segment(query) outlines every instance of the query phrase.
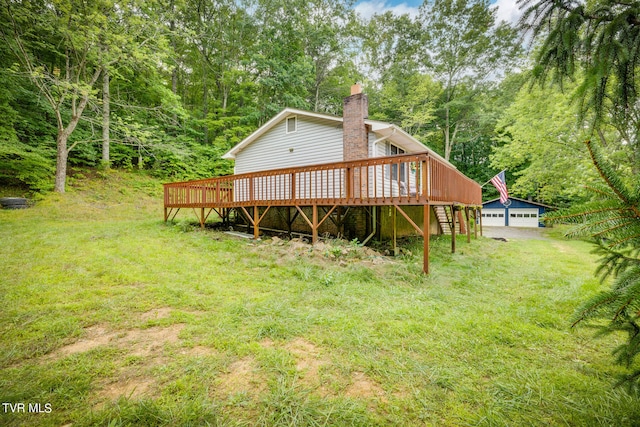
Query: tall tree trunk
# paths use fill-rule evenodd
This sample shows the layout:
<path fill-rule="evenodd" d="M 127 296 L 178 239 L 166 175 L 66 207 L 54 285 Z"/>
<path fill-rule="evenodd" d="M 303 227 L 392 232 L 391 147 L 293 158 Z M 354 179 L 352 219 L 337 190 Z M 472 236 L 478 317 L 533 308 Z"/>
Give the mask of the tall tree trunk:
<path fill-rule="evenodd" d="M 449 161 L 451 151 L 450 128 L 450 113 L 448 105 L 445 109 L 445 125 L 443 130 L 444 134 L 445 144 L 445 160 Z"/>
<path fill-rule="evenodd" d="M 103 68 L 103 100 L 102 135 L 102 166 L 107 169 L 110 167 L 110 77 L 108 68 L 105 64 Z"/>
<path fill-rule="evenodd" d="M 203 108 L 203 143 L 206 145 L 208 142 L 208 128 L 207 124 L 208 108 L 208 89 L 206 68 L 206 64 L 203 64 L 203 92 L 202 96 Z"/>
<path fill-rule="evenodd" d="M 172 50 L 177 57 L 177 48 L 175 32 L 176 27 L 174 18 L 170 22 L 170 35 L 171 33 L 170 39 Z M 171 79 L 172 83 L 172 92 L 174 95 L 177 94 L 178 78 L 178 67 L 177 63 L 178 59 L 176 57 L 176 65 L 173 66 Z M 172 15 L 174 14 L 174 5 L 172 1 L 171 5 Z"/>
<path fill-rule="evenodd" d="M 59 129 L 57 139 L 57 154 L 56 169 L 54 191 L 60 193 L 65 193 L 67 167 L 68 151 L 67 146 L 67 142 L 69 135 L 68 128 L 66 129 Z"/>
<path fill-rule="evenodd" d="M 83 112 L 89 100 L 89 92 L 81 96 L 80 101 L 76 106 L 76 98 L 72 102 L 72 115 L 68 125 L 64 127 L 62 118 L 61 105 L 54 105 L 58 124 L 58 133 L 56 141 L 57 145 L 57 151 L 56 174 L 55 178 L 54 191 L 61 193 L 65 193 L 68 153 L 75 147 L 75 143 L 70 147 L 67 146 L 69 137 L 73 133 L 79 122 Z M 100 69 L 97 69 L 90 83 L 91 88 L 95 84 L 100 74 Z"/>

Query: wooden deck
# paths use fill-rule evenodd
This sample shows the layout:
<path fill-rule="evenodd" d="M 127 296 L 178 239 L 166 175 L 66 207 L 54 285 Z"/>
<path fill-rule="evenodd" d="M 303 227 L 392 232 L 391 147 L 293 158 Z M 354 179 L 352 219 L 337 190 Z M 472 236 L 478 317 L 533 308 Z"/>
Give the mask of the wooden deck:
<path fill-rule="evenodd" d="M 424 272 L 428 272 L 428 260 L 430 208 L 435 205 L 449 206 L 452 213 L 456 210 L 465 212 L 468 225 L 471 209 L 475 215 L 482 205 L 481 186 L 444 162 L 426 153 L 418 153 L 323 164 L 234 175 L 191 181 L 164 184 L 164 216 L 165 222 L 181 208 L 201 209 L 198 216 L 202 226 L 213 210 L 223 217 L 231 209 L 240 209 L 254 226 L 254 238 L 258 237 L 260 223 L 269 208 L 276 206 L 296 207 L 310 226 L 314 244 L 317 239 L 318 228 L 338 206 L 394 206 L 424 238 L 425 244 Z M 402 206 L 422 206 L 424 210 L 424 222 L 422 226 L 415 224 L 403 210 Z M 311 219 L 302 211 L 301 207 L 312 207 Z M 322 218 L 318 214 L 318 206 L 329 208 Z M 455 229 L 456 215 L 451 214 L 451 218 Z"/>

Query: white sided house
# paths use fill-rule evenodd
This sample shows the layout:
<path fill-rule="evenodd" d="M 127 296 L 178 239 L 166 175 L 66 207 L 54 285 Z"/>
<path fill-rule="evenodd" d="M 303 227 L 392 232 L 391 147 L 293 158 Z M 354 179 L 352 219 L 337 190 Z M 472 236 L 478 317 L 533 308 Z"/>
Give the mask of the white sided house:
<path fill-rule="evenodd" d="M 224 159 L 235 160 L 235 174 L 263 171 L 396 155 L 428 152 L 432 156 L 454 168 L 449 162 L 397 126 L 392 124 L 368 119 L 368 97 L 362 93 L 358 84 L 352 88 L 352 95 L 344 100 L 344 117 L 339 117 L 296 109 L 286 108 L 233 148 L 223 155 Z M 381 196 L 383 191 L 387 191 L 386 195 L 403 195 L 416 190 L 415 171 L 411 166 L 401 164 L 388 166 L 384 173 L 378 171 L 376 179 L 379 185 L 369 185 L 369 196 Z M 333 188 L 318 189 L 312 182 L 310 186 L 299 185 L 299 191 L 310 191 L 312 194 L 298 194 L 297 197 L 335 197 Z M 243 189 L 237 188 L 235 197 L 242 198 Z M 288 189 L 288 182 L 280 182 L 280 188 Z M 370 172 L 369 180 L 374 181 L 373 172 Z M 336 181 L 341 177 L 335 176 Z"/>
<path fill-rule="evenodd" d="M 463 232 L 463 212 L 466 226 L 467 241 L 471 238 L 470 225 L 471 216 L 477 220 L 482 201 L 480 185 L 463 174 L 437 154 L 395 125 L 368 119 L 368 102 L 359 85 L 354 85 L 350 96 L 344 99 L 343 118 L 288 108 L 278 114 L 225 154 L 222 158 L 235 160 L 235 175 L 164 184 L 164 217 L 167 222 L 182 208 L 194 209 L 203 228 L 210 212 L 215 211 L 225 224 L 230 224 L 232 213 L 237 226 L 246 227 L 256 240 L 262 231 L 308 234 L 314 244 L 323 235 L 341 236 L 367 243 L 371 238 L 390 239 L 396 252 L 396 236 L 411 234 L 423 236 L 423 272 L 428 273 L 429 236 L 450 230 Z M 451 239 L 453 252 L 456 239 Z"/>
<path fill-rule="evenodd" d="M 343 118 L 290 108 L 286 108 L 247 138 L 223 155 L 224 159 L 235 160 L 234 174 L 310 165 L 349 160 L 345 158 L 343 146 Z M 371 120 L 363 120 L 367 127 L 367 158 L 407 153 L 428 152 L 433 156 L 445 160 L 397 126 L 389 123 Z"/>

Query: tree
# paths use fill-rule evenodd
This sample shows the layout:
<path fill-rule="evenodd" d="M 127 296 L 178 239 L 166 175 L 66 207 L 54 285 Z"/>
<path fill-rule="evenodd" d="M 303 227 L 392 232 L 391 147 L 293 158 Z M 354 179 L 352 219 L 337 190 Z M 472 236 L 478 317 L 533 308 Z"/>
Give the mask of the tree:
<path fill-rule="evenodd" d="M 595 320 L 605 320 L 607 324 L 595 323 L 603 335 L 618 332 L 626 333 L 627 341 L 614 350 L 618 363 L 627 367 L 630 372 L 623 377 L 620 384 L 626 383 L 632 388 L 640 391 L 640 367 L 637 361 L 640 354 L 640 183 L 636 180 L 633 185 L 628 185 L 616 170 L 605 158 L 599 145 L 591 141 L 586 142 L 594 166 L 603 180 L 588 187 L 594 198 L 587 203 L 552 214 L 548 215 L 546 219 L 555 222 L 572 222 L 575 226 L 569 236 L 590 237 L 596 245 L 595 253 L 601 256 L 596 274 L 600 276 L 603 282 L 608 278 L 612 278 L 610 289 L 599 293 L 589 299 L 577 309 L 572 320 L 574 325 Z"/>
<path fill-rule="evenodd" d="M 66 171 L 68 155 L 73 146 L 68 146 L 68 140 L 78 124 L 89 101 L 90 97 L 94 96 L 94 86 L 100 75 L 101 69 L 96 60 L 98 52 L 97 34 L 99 30 L 95 23 L 98 8 L 83 4 L 68 3 L 50 4 L 46 2 L 30 2 L 20 4 L 4 0 L 1 20 L 3 24 L 0 30 L 6 43 L 11 49 L 23 70 L 45 98 L 54 111 L 58 132 L 56 140 L 57 152 L 55 183 L 54 190 L 60 192 L 65 192 Z"/>
<path fill-rule="evenodd" d="M 0 90 L 0 182 L 13 186 L 20 186 L 25 185 L 32 189 L 41 190 L 47 190 L 51 188 L 51 177 L 54 171 L 53 164 L 49 157 L 49 153 L 46 147 L 40 146 L 35 135 L 30 135 L 31 144 L 21 143 L 16 127 L 18 120 L 23 121 L 28 115 L 22 115 L 23 111 L 17 111 L 10 105 L 18 101 L 27 108 L 33 106 L 28 103 L 28 99 L 15 99 L 26 94 L 28 98 L 34 95 L 25 88 L 21 87 L 18 80 L 13 76 L 0 70 L 0 81 L 4 82 Z"/>
<path fill-rule="evenodd" d="M 517 179 L 509 186 L 513 195 L 523 197 L 532 196 L 537 200 L 552 205 L 563 205 L 581 200 L 584 196 L 584 185 L 596 180 L 586 148 L 582 142 L 589 136 L 584 127 L 576 126 L 576 110 L 569 95 L 560 91 L 557 87 L 538 88 L 525 85 L 519 92 L 514 102 L 507 108 L 496 126 L 497 139 L 500 143 L 491 157 L 492 166 L 497 170 L 508 169 Z"/>
<path fill-rule="evenodd" d="M 310 103 L 314 112 L 322 111 L 327 112 L 332 110 L 334 106 L 326 100 L 334 100 L 329 96 L 325 96 L 325 91 L 332 92 L 325 84 L 330 77 L 335 74 L 335 69 L 351 60 L 347 56 L 347 49 L 353 37 L 353 23 L 355 19 L 354 13 L 349 3 L 342 0 L 316 0 L 305 2 L 305 6 L 301 9 L 305 12 L 301 19 L 304 53 L 312 60 L 315 76 L 309 89 Z"/>
<path fill-rule="evenodd" d="M 525 11 L 521 25 L 543 41 L 536 57 L 534 78 L 543 84 L 549 77 L 562 84 L 568 79 L 575 79 L 578 83 L 576 94 L 581 119 L 589 118 L 590 124 L 590 135 L 599 139 L 601 146 L 591 141 L 587 142 L 591 159 L 602 179 L 601 183 L 590 186 L 593 196 L 591 201 L 551 216 L 552 221 L 571 221 L 579 224 L 571 234 L 591 237 L 601 258 L 596 272 L 603 280 L 609 277 L 613 278 L 611 289 L 600 293 L 587 301 L 576 312 L 574 325 L 593 319 L 606 320 L 607 324 L 601 328 L 603 333 L 622 331 L 627 333 L 627 342 L 615 350 L 618 360 L 633 371 L 624 379 L 633 387 L 640 390 L 640 369 L 635 365 L 640 351 L 640 247 L 640 185 L 637 178 L 640 171 L 640 108 L 638 71 L 640 64 L 640 1 L 623 2 L 607 0 L 584 2 L 561 0 L 524 0 Z M 629 150 L 630 163 L 613 165 L 606 159 L 608 151 Z M 616 132 L 608 132 L 611 126 Z"/>
<path fill-rule="evenodd" d="M 105 76 L 102 87 L 109 109 L 109 83 L 113 64 L 131 63 L 156 65 L 162 58 L 162 37 L 153 21 L 152 11 L 139 0 L 106 0 L 87 2 L 70 0 L 55 2 L 45 0 L 19 3 L 8 0 L 2 2 L 0 34 L 18 62 L 18 70 L 27 76 L 53 110 L 57 127 L 56 146 L 56 169 L 54 191 L 64 192 L 69 154 L 82 140 L 71 138 L 84 116 L 88 105 L 98 103 L 99 81 L 101 75 Z M 102 118 L 105 123 L 108 115 L 106 110 Z"/>
<path fill-rule="evenodd" d="M 432 2 L 425 2 L 421 8 L 420 19 L 422 25 L 421 38 L 420 64 L 426 68 L 443 86 L 442 98 L 438 102 L 438 126 L 444 141 L 444 157 L 449 160 L 458 133 L 472 115 L 473 108 L 469 108 L 474 93 L 480 84 L 491 78 L 498 78 L 498 73 L 507 71 L 513 63 L 519 50 L 517 32 L 505 22 L 496 23 L 496 10 L 491 8 L 487 0 L 436 0 Z"/>
<path fill-rule="evenodd" d="M 640 173 L 640 93 L 640 79 L 638 75 L 640 64 L 640 1 L 599 0 L 590 2 L 570 0 L 522 0 L 522 6 L 525 10 L 520 23 L 522 28 L 531 32 L 534 37 L 542 39 L 541 47 L 535 57 L 534 78 L 543 83 L 550 78 L 562 84 L 566 80 L 578 77 L 580 83 L 576 93 L 583 118 L 592 113 L 592 123 L 595 129 L 602 122 L 614 124 L 625 138 L 623 142 L 630 147 L 634 173 Z"/>
<path fill-rule="evenodd" d="M 405 78 L 419 71 L 421 42 L 422 38 L 420 23 L 408 15 L 397 16 L 389 12 L 374 15 L 368 22 L 363 24 L 360 29 L 361 49 L 366 62 L 366 66 L 371 70 L 368 74 L 373 76 L 378 75 L 380 83 L 385 84 L 397 77 Z"/>
<path fill-rule="evenodd" d="M 425 143 L 432 138 L 435 131 L 433 125 L 436 109 L 435 103 L 442 92 L 442 86 L 427 75 L 418 72 L 408 75 L 405 70 L 395 67 L 388 72 L 388 80 L 379 91 L 373 90 L 370 98 L 371 112 L 371 118 L 395 123 Z"/>

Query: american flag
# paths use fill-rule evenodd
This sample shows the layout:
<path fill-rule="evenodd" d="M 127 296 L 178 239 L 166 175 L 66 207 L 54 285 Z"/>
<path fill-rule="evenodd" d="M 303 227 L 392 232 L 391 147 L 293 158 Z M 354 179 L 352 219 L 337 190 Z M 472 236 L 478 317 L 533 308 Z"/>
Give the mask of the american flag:
<path fill-rule="evenodd" d="M 500 193 L 500 201 L 503 205 L 508 199 L 508 192 L 506 184 L 505 174 L 503 170 L 501 172 L 494 176 L 490 181 Z"/>

